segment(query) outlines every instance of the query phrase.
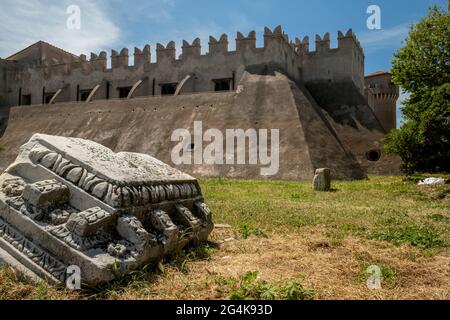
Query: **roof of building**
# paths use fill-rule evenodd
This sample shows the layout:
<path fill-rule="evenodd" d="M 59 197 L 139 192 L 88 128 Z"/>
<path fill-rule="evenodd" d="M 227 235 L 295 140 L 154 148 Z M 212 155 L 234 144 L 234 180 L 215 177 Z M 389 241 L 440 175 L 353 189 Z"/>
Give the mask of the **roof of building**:
<path fill-rule="evenodd" d="M 365 78 L 369 78 L 374 77 L 385 75 L 391 75 L 391 73 L 384 71 L 379 71 L 372 73 L 365 76 Z"/>
<path fill-rule="evenodd" d="M 75 55 L 60 48 L 50 44 L 44 41 L 40 40 L 41 41 L 36 42 L 21 50 L 17 52 L 6 58 L 4 59 L 7 60 L 15 60 L 15 56 L 19 55 L 19 54 L 24 52 L 35 46 L 44 45 L 55 49 L 62 52 L 62 53 L 74 56 L 75 58 Z"/>

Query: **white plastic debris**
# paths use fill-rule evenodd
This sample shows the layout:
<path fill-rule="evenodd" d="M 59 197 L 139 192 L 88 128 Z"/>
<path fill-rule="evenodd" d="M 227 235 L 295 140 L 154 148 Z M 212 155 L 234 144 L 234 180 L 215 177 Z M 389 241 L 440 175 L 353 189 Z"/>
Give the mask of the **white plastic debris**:
<path fill-rule="evenodd" d="M 432 186 L 443 185 L 445 184 L 445 180 L 441 178 L 437 178 L 431 177 L 432 178 L 427 178 L 424 180 L 419 182 L 418 185 L 425 185 Z"/>

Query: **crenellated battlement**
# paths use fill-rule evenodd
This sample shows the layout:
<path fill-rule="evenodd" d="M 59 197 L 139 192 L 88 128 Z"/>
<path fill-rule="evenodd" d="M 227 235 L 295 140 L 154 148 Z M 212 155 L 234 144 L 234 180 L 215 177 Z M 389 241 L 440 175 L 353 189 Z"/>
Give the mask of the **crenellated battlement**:
<path fill-rule="evenodd" d="M 285 34 L 283 33 L 282 28 L 279 24 L 272 32 L 268 27 L 265 27 L 264 32 L 264 47 L 269 47 L 273 43 L 275 42 L 282 43 L 284 42 L 289 44 L 289 37 Z"/>
<path fill-rule="evenodd" d="M 229 51 L 229 42 L 227 34 L 222 34 L 218 40 L 213 36 L 209 36 L 208 51 L 205 55 L 201 53 L 201 42 L 200 38 L 194 39 L 191 43 L 185 40 L 182 41 L 182 51 L 177 59 L 176 44 L 173 40 L 166 45 L 159 43 L 156 44 L 156 64 L 199 58 L 206 56 L 212 56 L 220 54 L 243 52 L 256 49 L 257 36 L 255 31 L 249 31 L 246 37 L 243 32 L 237 32 L 236 37 L 236 51 Z M 264 48 L 258 48 L 262 50 L 270 48 L 273 49 L 277 47 L 292 51 L 297 56 L 326 54 L 341 49 L 354 48 L 363 55 L 363 50 L 351 28 L 345 34 L 340 31 L 337 32 L 337 36 L 338 44 L 337 48 L 330 48 L 330 32 L 326 32 L 323 36 L 315 35 L 315 50 L 310 50 L 310 37 L 306 35 L 303 39 L 297 38 L 293 41 L 290 40 L 288 35 L 284 33 L 281 26 L 277 26 L 272 30 L 266 26 L 264 29 Z M 46 60 L 43 67 L 48 75 L 55 74 L 70 73 L 71 70 L 81 68 L 84 72 L 97 71 L 107 71 L 108 61 L 106 51 L 98 53 L 91 53 L 89 61 L 84 53 L 78 57 L 74 57 L 70 63 L 65 63 L 56 59 Z M 151 63 L 151 48 L 148 44 L 142 49 L 134 47 L 134 66 L 129 66 L 129 50 L 124 48 L 119 51 L 111 50 L 111 69 L 117 68 L 138 67 Z"/>
<path fill-rule="evenodd" d="M 354 48 L 358 51 L 364 56 L 363 50 L 360 43 L 351 29 L 349 29 L 345 34 L 338 30 L 337 34 L 338 46 L 335 48 L 331 48 L 331 37 L 329 31 L 322 36 L 317 34 L 315 36 L 315 50 L 310 50 L 310 40 L 309 36 L 305 36 L 302 41 L 297 37 L 294 42 L 295 46 L 295 50 L 299 53 L 305 53 L 318 54 L 328 52 L 332 50 L 341 49 Z"/>
<path fill-rule="evenodd" d="M 175 60 L 176 58 L 176 45 L 174 41 L 170 41 L 167 45 L 168 46 L 161 45 L 163 44 L 157 43 L 157 45 L 156 50 L 157 62 L 162 62 L 168 60 Z"/>
<path fill-rule="evenodd" d="M 256 40 L 257 42 L 256 36 L 256 32 L 254 31 L 250 31 L 246 37 L 241 32 L 237 32 L 236 39 L 236 51 L 244 51 L 250 49 L 255 49 L 256 47 Z"/>
<path fill-rule="evenodd" d="M 111 64 L 112 68 L 128 67 L 129 65 L 129 51 L 127 48 L 123 48 L 119 53 L 115 50 L 111 50 Z"/>
<path fill-rule="evenodd" d="M 145 44 L 141 46 L 75 55 L 42 42 L 38 42 L 14 55 L 12 59 L 0 61 L 0 77 L 6 82 L 0 89 L 0 103 L 5 106 L 34 105 L 28 108 L 14 108 L 6 134 L 10 135 L 8 142 L 28 122 L 28 131 L 37 132 L 38 127 L 53 128 L 55 133 L 80 133 L 80 127 L 92 138 L 105 141 L 117 148 L 132 149 L 143 145 L 146 149 L 135 150 L 157 155 L 166 149 L 164 143 L 175 128 L 189 128 L 193 120 L 204 121 L 207 128 L 228 128 L 231 122 L 235 128 L 268 127 L 283 129 L 283 143 L 291 139 L 292 148 L 285 144 L 281 151 L 292 153 L 291 160 L 284 155 L 280 165 L 290 165 L 281 178 L 293 179 L 306 176 L 317 167 L 333 165 L 347 175 L 360 165 L 367 165 L 366 155 L 374 146 L 378 147 L 385 128 L 395 127 L 395 96 L 384 87 L 390 82 L 386 75 L 375 74 L 374 83 L 366 80 L 368 95 L 365 95 L 364 68 L 364 52 L 353 31 L 313 35 L 297 34 L 289 36 L 281 26 L 271 26 L 257 32 L 249 29 L 232 34 L 215 34 L 206 39 L 193 37 L 183 41 Z M 235 177 L 253 173 L 231 166 L 229 174 Z M 210 176 L 223 170 L 212 171 L 209 166 L 197 171 Z M 106 189 L 90 190 L 104 198 Z M 127 132 L 118 132 L 119 128 L 127 128 Z M 298 166 L 299 162 L 311 167 Z M 229 44 L 232 36 L 236 42 Z"/>
<path fill-rule="evenodd" d="M 317 53 L 321 53 L 327 51 L 331 49 L 330 46 L 330 34 L 328 31 L 323 37 L 323 38 L 316 34 L 315 37 L 315 45 L 316 51 Z"/>
<path fill-rule="evenodd" d="M 228 46 L 229 44 L 228 39 L 228 35 L 226 34 L 222 34 L 219 40 L 217 40 L 212 36 L 209 37 L 209 54 L 224 53 L 228 52 Z"/>
<path fill-rule="evenodd" d="M 177 52 L 176 41 L 170 41 L 165 45 L 158 42 L 154 48 L 157 58 L 152 62 L 152 47 L 148 44 L 142 48 L 134 47 L 134 64 L 130 64 L 130 50 L 123 47 L 120 51 L 112 49 L 109 58 L 105 51 L 91 52 L 89 60 L 85 54 L 78 56 L 45 59 L 41 65 L 23 65 L 23 70 L 16 72 L 18 78 L 26 81 L 30 76 L 25 73 L 33 69 L 36 80 L 42 78 L 42 82 L 53 81 L 47 87 L 50 92 L 56 92 L 62 83 L 80 82 L 89 82 L 80 89 L 85 91 L 99 86 L 97 94 L 108 96 L 110 88 L 105 86 L 105 82 L 121 88 L 133 88 L 142 94 L 160 94 L 162 84 L 173 85 L 182 82 L 186 91 L 213 90 L 214 86 L 210 84 L 211 79 L 240 79 L 247 66 L 258 66 L 269 65 L 278 69 L 296 81 L 308 83 L 318 81 L 339 81 L 346 79 L 356 82 L 358 87 L 362 87 L 364 56 L 360 43 L 351 29 L 345 33 L 337 31 L 337 48 L 331 48 L 331 37 L 329 31 L 323 35 L 315 35 L 315 49 L 310 48 L 310 36 L 297 37 L 292 41 L 279 25 L 274 28 L 265 27 L 263 33 L 263 47 L 257 47 L 257 33 L 253 30 L 245 33 L 238 31 L 235 38 L 235 50 L 229 50 L 229 35 L 223 34 L 219 37 L 209 36 L 208 51 L 202 54 L 202 39 L 182 40 L 181 52 Z M 185 78 L 195 73 L 196 77 Z M 203 84 L 193 84 L 201 80 Z M 116 96 L 116 90 L 111 95 Z"/>
<path fill-rule="evenodd" d="M 190 57 L 199 57 L 201 54 L 201 39 L 197 38 L 191 43 L 193 44 L 189 44 L 186 40 L 183 40 L 181 59 L 186 59 Z"/>
<path fill-rule="evenodd" d="M 345 36 L 341 31 L 338 31 L 338 47 L 347 47 L 356 46 L 357 50 L 358 48 L 363 55 L 363 49 L 360 43 L 352 29 L 350 29 L 346 32 Z"/>
<path fill-rule="evenodd" d="M 142 50 L 136 47 L 134 49 L 134 66 L 137 67 L 141 66 L 147 63 L 150 63 L 151 57 L 151 49 L 150 45 L 146 44 Z"/>
<path fill-rule="evenodd" d="M 91 53 L 90 61 L 91 65 L 94 70 L 102 71 L 106 69 L 107 65 L 107 53 L 104 51 L 103 51 L 98 54 L 98 55 L 94 53 Z"/>
<path fill-rule="evenodd" d="M 304 40 L 301 40 L 298 38 L 295 39 L 295 51 L 299 54 L 304 54 L 309 52 L 309 36 L 306 36 L 302 39 Z"/>

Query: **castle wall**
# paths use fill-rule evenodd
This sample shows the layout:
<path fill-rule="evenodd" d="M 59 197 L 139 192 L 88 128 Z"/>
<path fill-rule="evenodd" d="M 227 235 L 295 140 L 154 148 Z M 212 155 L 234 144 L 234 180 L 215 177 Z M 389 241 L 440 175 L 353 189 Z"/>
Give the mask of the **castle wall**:
<path fill-rule="evenodd" d="M 322 39 L 317 35 L 316 51 L 309 51 L 309 39 L 291 41 L 279 26 L 271 31 L 268 27 L 264 31 L 264 47 L 256 48 L 256 34 L 253 30 L 246 36 L 237 32 L 235 51 L 228 51 L 228 35 L 222 35 L 219 40 L 210 37 L 208 53 L 201 55 L 201 44 L 199 38 L 191 42 L 183 41 L 182 51 L 178 58 L 174 42 L 170 42 L 166 45 L 156 44 L 156 63 L 151 63 L 150 46 L 134 50 L 134 65 L 129 65 L 130 51 L 124 47 L 120 52 L 113 50 L 111 54 L 111 68 L 107 68 L 107 53 L 91 54 L 89 60 L 84 54 L 68 63 L 66 54 L 56 57 L 59 49 L 47 45 L 43 54 L 46 58 L 40 66 L 21 64 L 11 69 L 9 82 L 10 92 L 9 105 L 17 105 L 18 92 L 31 95 L 31 104 L 42 104 L 44 92 L 48 94 L 63 89 L 56 102 L 78 101 L 80 91 L 93 89 L 96 85 L 101 86 L 92 100 L 120 98 L 118 88 L 131 87 L 140 80 L 144 82 L 137 88 L 134 97 L 160 95 L 163 84 L 178 83 L 189 76 L 180 93 L 203 92 L 214 91 L 214 79 L 234 79 L 230 89 L 235 89 L 245 70 L 257 66 L 268 66 L 272 69 L 278 69 L 298 83 L 353 81 L 359 89 L 362 85 L 364 55 L 351 29 L 345 36 L 339 31 L 339 48 L 329 49 L 329 34 Z"/>
<path fill-rule="evenodd" d="M 389 156 L 384 151 L 383 144 L 383 140 L 386 133 L 380 121 L 368 103 L 367 99 L 355 85 L 352 81 L 345 82 L 330 84 L 324 83 L 316 83 L 307 85 L 308 90 L 314 98 L 313 100 L 323 109 L 329 122 L 333 127 L 340 139 L 352 153 L 363 168 L 368 174 L 399 174 L 400 160 L 397 156 Z M 372 161 L 368 155 L 372 152 L 379 153 L 379 159 Z"/>
<path fill-rule="evenodd" d="M 330 36 L 328 32 L 323 38 L 316 36 L 315 43 L 316 48 L 314 52 L 309 52 L 309 39 L 303 39 L 302 48 L 304 53 L 303 72 L 303 81 L 306 85 L 317 83 L 326 83 L 330 85 L 341 82 L 353 82 L 362 94 L 364 91 L 364 53 L 359 43 L 351 29 L 345 35 L 339 31 L 338 34 L 338 48 L 330 48 Z"/>
<path fill-rule="evenodd" d="M 129 65 L 130 51 L 125 48 L 119 52 L 112 49 L 109 68 L 107 52 L 91 53 L 89 59 L 84 55 L 74 57 L 58 48 L 48 45 L 36 53 L 33 46 L 21 53 L 32 52 L 29 60 L 25 55 L 20 62 L 6 60 L 4 105 L 9 106 L 19 105 L 19 93 L 31 96 L 32 107 L 22 106 L 13 110 L 7 132 L 1 142 L 8 150 L 1 166 L 13 160 L 14 148 L 29 139 L 32 132 L 80 137 L 96 141 L 114 149 L 148 153 L 169 163 L 168 135 L 175 129 L 187 127 L 197 119 L 204 121 L 208 126 L 221 129 L 234 128 L 246 129 L 258 127 L 269 128 L 276 126 L 285 133 L 282 168 L 275 178 L 288 179 L 309 179 L 317 167 L 330 167 L 336 178 L 360 178 L 364 176 L 362 168 L 371 173 L 397 173 L 397 159 L 390 160 L 383 153 L 378 161 L 368 160 L 367 154 L 373 151 L 382 153 L 382 140 L 385 132 L 376 115 L 380 114 L 381 122 L 388 123 L 383 117 L 383 105 L 374 99 L 383 95 L 366 95 L 364 79 L 364 52 L 351 29 L 345 34 L 338 32 L 338 48 L 330 48 L 330 35 L 316 36 L 315 51 L 310 50 L 308 37 L 291 41 L 279 26 L 273 30 L 264 28 L 264 47 L 256 48 L 256 34 L 253 30 L 246 36 L 238 32 L 236 38 L 236 50 L 228 51 L 228 36 L 224 34 L 218 40 L 210 36 L 207 54 L 202 54 L 200 39 L 191 42 L 183 41 L 181 54 L 177 56 L 175 42 L 156 46 L 156 62 L 152 62 L 150 46 L 134 50 L 134 65 Z M 188 166 L 179 168 L 198 176 L 259 177 L 259 167 L 207 166 Z M 162 85 L 178 84 L 179 96 L 162 96 Z M 214 93 L 216 80 L 230 80 L 230 92 Z M 60 90 L 53 106 L 42 106 L 45 96 L 47 100 Z M 131 100 L 119 100 L 120 92 L 123 99 L 131 87 L 135 90 Z M 32 54 L 45 58 L 37 65 L 31 58 Z M 86 98 L 96 88 L 90 103 L 78 101 Z M 391 114 L 385 118 L 393 119 Z"/>
<path fill-rule="evenodd" d="M 227 129 L 280 129 L 280 168 L 277 175 L 266 177 L 272 179 L 311 179 L 316 168 L 326 166 L 331 168 L 334 177 L 345 179 L 363 178 L 365 176 L 358 164 L 339 142 L 339 138 L 333 134 L 309 99 L 294 83 L 281 74 L 263 76 L 244 73 L 241 83 L 243 89 L 239 92 L 203 93 L 166 97 L 148 97 L 129 100 L 100 100 L 89 103 L 62 103 L 53 105 L 16 107 L 12 109 L 9 125 L 0 143 L 4 147 L 1 152 L 0 167 L 4 168 L 15 159 L 20 145 L 36 132 L 66 136 L 80 137 L 96 141 L 116 151 L 129 151 L 149 154 L 172 165 L 171 152 L 176 143 L 171 141 L 171 135 L 175 129 L 188 128 L 192 131 L 193 121 L 203 121 L 203 131 L 214 127 L 223 132 Z M 197 177 L 263 178 L 260 172 L 262 165 L 213 165 L 204 164 L 200 165 L 181 165 L 176 167 Z"/>

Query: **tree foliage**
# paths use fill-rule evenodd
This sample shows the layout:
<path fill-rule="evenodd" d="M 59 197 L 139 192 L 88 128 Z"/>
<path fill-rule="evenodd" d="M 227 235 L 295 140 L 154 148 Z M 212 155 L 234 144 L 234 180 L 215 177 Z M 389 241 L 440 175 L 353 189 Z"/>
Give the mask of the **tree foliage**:
<path fill-rule="evenodd" d="M 400 129 L 394 130 L 386 137 L 386 150 L 390 153 L 396 153 L 402 158 L 403 168 L 408 174 L 417 171 L 425 172 L 450 171 L 450 14 L 435 7 L 429 10 L 428 15 L 415 25 L 411 27 L 405 46 L 395 53 L 392 68 L 393 82 L 401 86 L 403 90 L 409 92 L 410 96 L 403 104 L 402 112 L 406 121 Z"/>

